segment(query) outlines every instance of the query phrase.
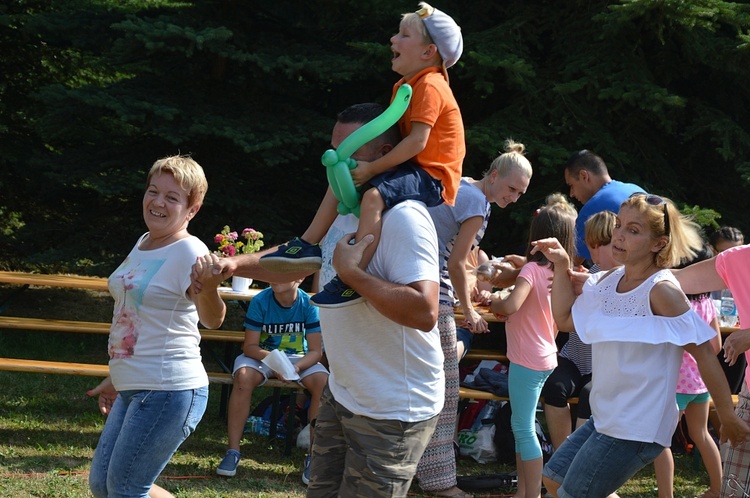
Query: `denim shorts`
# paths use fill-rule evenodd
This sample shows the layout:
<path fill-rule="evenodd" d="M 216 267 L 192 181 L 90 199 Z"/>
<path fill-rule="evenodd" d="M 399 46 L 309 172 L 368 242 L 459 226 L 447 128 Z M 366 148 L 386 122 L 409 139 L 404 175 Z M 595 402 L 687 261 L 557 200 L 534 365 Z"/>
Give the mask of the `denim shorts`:
<path fill-rule="evenodd" d="M 456 336 L 457 342 L 464 342 L 464 350 L 463 355 L 465 356 L 466 354 L 471 348 L 473 340 L 474 334 L 466 328 L 460 327 L 456 327 Z"/>
<path fill-rule="evenodd" d="M 598 496 L 605 497 L 614 492 L 639 470 L 651 462 L 665 449 L 657 443 L 649 443 L 619 439 L 599 433 L 595 430 L 593 418 L 589 418 L 587 422 L 573 433 L 553 454 L 543 471 L 543 475 L 561 485 L 557 495 L 561 498 L 588 496 Z"/>
<path fill-rule="evenodd" d="M 142 390 L 120 391 L 108 416 L 93 457 L 89 478 L 90 491 L 97 498 L 147 498 L 150 488 L 181 444 L 195 429 L 205 412 L 208 396 L 208 385 L 200 388 L 176 391 L 156 391 Z"/>
<path fill-rule="evenodd" d="M 412 163 L 408 162 L 396 168 L 387 171 L 372 178 L 369 183 L 378 190 L 387 208 L 391 208 L 395 205 L 407 200 L 415 200 L 423 202 L 428 207 L 433 207 L 439 205 L 443 202 L 442 194 L 443 186 L 441 181 L 430 176 L 426 171 Z"/>

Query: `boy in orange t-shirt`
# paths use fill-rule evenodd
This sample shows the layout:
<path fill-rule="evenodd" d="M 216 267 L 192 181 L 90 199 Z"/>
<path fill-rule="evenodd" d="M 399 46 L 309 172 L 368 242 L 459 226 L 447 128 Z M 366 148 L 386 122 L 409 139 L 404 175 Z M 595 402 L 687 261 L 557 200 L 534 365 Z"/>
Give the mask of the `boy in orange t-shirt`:
<path fill-rule="evenodd" d="M 381 218 L 384 210 L 408 199 L 423 201 L 429 207 L 445 202 L 453 205 L 460 180 L 465 152 L 464 129 L 459 108 L 448 83 L 447 69 L 456 63 L 464 49 L 460 28 L 450 16 L 421 1 L 419 12 L 403 14 L 398 33 L 391 38 L 392 69 L 403 76 L 392 89 L 394 96 L 400 86 L 407 83 L 414 88 L 410 105 L 398 123 L 403 140 L 390 151 L 373 162 L 359 161 L 351 173 L 355 187 L 372 186 L 362 196 L 360 221 L 355 240 L 360 241 L 366 234 L 373 234 L 376 240 L 365 249 L 360 267 L 366 268 L 375 252 L 381 231 Z M 337 215 L 337 200 L 329 188 L 311 224 L 303 236 L 283 245 L 275 252 L 261 258 L 260 263 L 266 269 L 282 272 L 319 269 L 321 264 L 320 242 Z M 317 306 L 338 307 L 357 303 L 363 298 L 335 276 L 312 300 Z"/>

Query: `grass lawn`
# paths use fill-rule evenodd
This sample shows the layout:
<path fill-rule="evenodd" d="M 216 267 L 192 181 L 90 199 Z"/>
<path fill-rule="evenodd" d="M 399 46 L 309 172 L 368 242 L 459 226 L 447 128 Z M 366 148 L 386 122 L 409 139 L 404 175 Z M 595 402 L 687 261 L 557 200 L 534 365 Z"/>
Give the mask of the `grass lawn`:
<path fill-rule="evenodd" d="M 105 419 L 98 412 L 96 400 L 88 398 L 84 392 L 98 383 L 99 379 L 74 376 L 8 372 L 0 372 L 0 479 L 0 497 L 89 497 L 87 479 L 90 462 Z M 305 452 L 296 448 L 290 457 L 283 456 L 283 440 L 248 434 L 243 443 L 243 458 L 236 477 L 228 479 L 215 476 L 215 469 L 224 453 L 226 442 L 226 423 L 219 415 L 220 386 L 211 384 L 208 410 L 196 432 L 182 446 L 157 482 L 179 498 L 302 497 L 306 493 L 299 477 Z M 106 363 L 106 336 L 0 330 L 0 356 L 68 361 Z M 11 316 L 25 316 L 94 321 L 106 321 L 111 315 L 111 299 L 105 294 L 87 291 L 32 288 L 13 301 L 4 313 Z M 674 497 L 698 496 L 708 487 L 708 479 L 701 463 L 694 465 L 693 456 L 677 456 Z M 653 466 L 649 466 L 623 486 L 619 493 L 623 497 L 656 497 Z M 514 468 L 497 464 L 478 464 L 470 460 L 460 460 L 458 475 L 509 472 Z M 239 329 L 243 315 L 239 308 L 230 308 L 225 328 Z M 501 496 L 512 493 L 510 489 L 490 489 L 477 492 L 477 496 Z M 269 391 L 260 389 L 254 396 L 254 402 L 260 402 Z M 0 285 L 0 299 L 14 288 Z M 412 496 L 426 496 L 413 484 Z"/>

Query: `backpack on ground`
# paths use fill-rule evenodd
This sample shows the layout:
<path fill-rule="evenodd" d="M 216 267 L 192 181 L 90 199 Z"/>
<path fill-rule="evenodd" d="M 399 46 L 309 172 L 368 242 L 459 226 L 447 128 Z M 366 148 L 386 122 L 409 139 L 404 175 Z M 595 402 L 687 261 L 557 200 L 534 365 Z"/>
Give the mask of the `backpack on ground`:
<path fill-rule="evenodd" d="M 502 463 L 512 464 L 515 463 L 515 440 L 511 426 L 511 417 L 512 413 L 510 402 L 503 402 L 502 406 L 495 412 L 495 434 L 494 438 L 497 460 Z M 547 462 L 553 453 L 554 449 L 545 433 L 539 420 L 535 418 L 535 429 L 543 454 L 543 462 Z"/>
<path fill-rule="evenodd" d="M 273 411 L 273 403 L 274 397 L 271 395 L 262 400 L 252 411 L 247 421 L 244 432 L 265 435 L 270 435 L 271 422 L 271 418 Z M 276 438 L 285 438 L 287 430 L 287 417 L 290 416 L 290 399 L 295 396 L 280 396 L 279 403 L 279 416 L 276 426 Z M 307 407 L 295 406 L 294 414 L 295 420 L 295 431 L 298 432 L 308 423 L 307 418 Z"/>

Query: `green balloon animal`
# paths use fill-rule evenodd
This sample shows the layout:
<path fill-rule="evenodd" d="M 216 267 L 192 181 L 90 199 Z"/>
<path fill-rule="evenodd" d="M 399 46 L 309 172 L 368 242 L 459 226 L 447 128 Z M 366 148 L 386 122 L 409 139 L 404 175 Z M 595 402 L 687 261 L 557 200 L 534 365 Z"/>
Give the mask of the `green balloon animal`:
<path fill-rule="evenodd" d="M 412 95 L 412 89 L 410 85 L 404 83 L 398 90 L 395 97 L 388 108 L 380 115 L 368 123 L 359 128 L 345 139 L 336 150 L 330 149 L 323 154 L 321 161 L 326 168 L 328 181 L 335 196 L 339 202 L 337 208 L 339 214 L 345 215 L 351 213 L 359 218 L 360 212 L 360 201 L 361 195 L 354 184 L 349 170 L 356 168 L 357 164 L 350 156 L 362 146 L 380 135 L 397 122 L 407 109 Z"/>

